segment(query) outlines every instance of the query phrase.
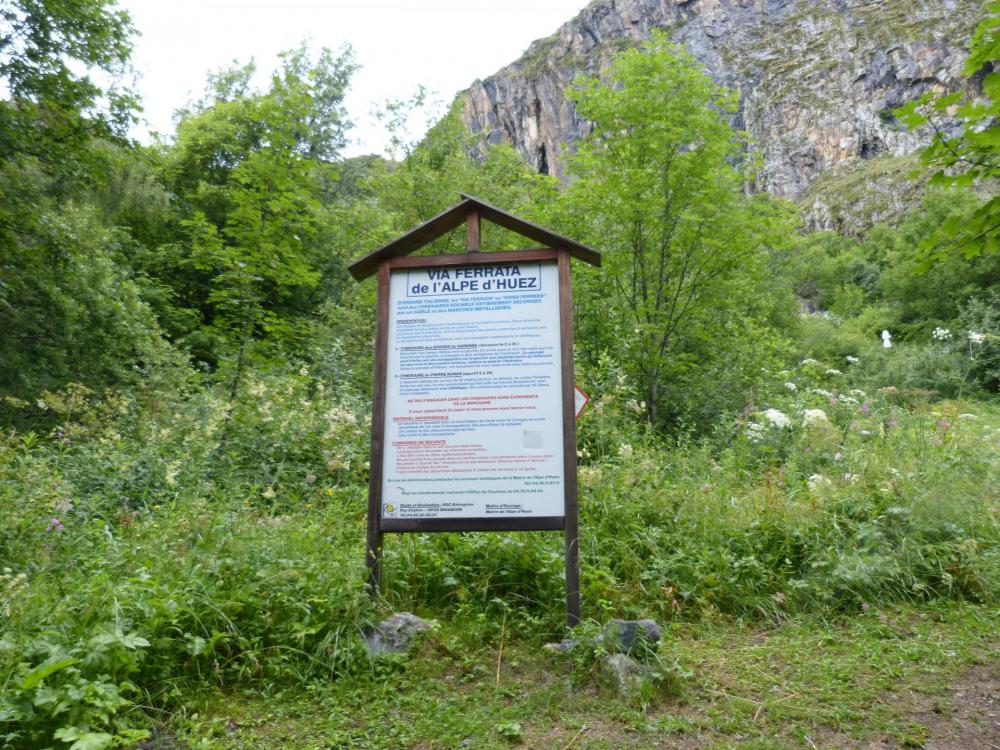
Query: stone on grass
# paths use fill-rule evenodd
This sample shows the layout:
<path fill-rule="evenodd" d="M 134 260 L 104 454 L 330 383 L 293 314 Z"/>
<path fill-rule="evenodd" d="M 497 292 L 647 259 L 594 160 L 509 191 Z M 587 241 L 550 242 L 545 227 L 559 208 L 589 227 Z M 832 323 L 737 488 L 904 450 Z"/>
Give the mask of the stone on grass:
<path fill-rule="evenodd" d="M 409 612 L 403 612 L 394 615 L 379 623 L 377 627 L 365 634 L 365 640 L 369 656 L 376 657 L 386 654 L 407 652 L 413 642 L 431 629 L 431 623 Z"/>
<path fill-rule="evenodd" d="M 629 697 L 633 695 L 651 680 L 651 670 L 625 654 L 616 653 L 604 656 L 600 662 L 601 673 L 623 697 Z"/>
<path fill-rule="evenodd" d="M 571 639 L 567 638 L 558 642 L 548 643 L 543 646 L 545 650 L 556 653 L 563 653 L 571 651 L 577 644 L 577 642 Z"/>
<path fill-rule="evenodd" d="M 660 641 L 660 627 L 656 622 L 650 619 L 636 620 L 627 620 L 613 619 L 603 628 L 598 636 L 598 642 L 607 652 L 622 652 L 629 654 L 643 643 L 653 648 Z"/>

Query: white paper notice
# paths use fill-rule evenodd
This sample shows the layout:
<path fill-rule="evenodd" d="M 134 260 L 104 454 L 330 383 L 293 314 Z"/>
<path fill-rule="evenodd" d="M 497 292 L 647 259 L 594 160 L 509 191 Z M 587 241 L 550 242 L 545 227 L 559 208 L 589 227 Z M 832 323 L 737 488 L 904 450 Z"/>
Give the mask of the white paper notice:
<path fill-rule="evenodd" d="M 393 271 L 390 279 L 382 517 L 402 519 L 554 517 L 564 516 L 562 401 L 558 274 L 555 262 L 536 262 Z"/>

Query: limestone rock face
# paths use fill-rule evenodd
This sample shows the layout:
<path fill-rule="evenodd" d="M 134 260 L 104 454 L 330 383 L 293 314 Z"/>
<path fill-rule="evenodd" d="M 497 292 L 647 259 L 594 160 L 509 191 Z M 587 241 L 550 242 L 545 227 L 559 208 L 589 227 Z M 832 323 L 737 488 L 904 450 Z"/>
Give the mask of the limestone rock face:
<path fill-rule="evenodd" d="M 578 73 L 593 75 L 605 66 L 616 52 L 649 37 L 653 28 L 667 29 L 672 39 L 687 46 L 716 82 L 740 92 L 740 108 L 733 125 L 746 130 L 763 157 L 757 188 L 795 200 L 829 168 L 882 155 L 906 156 L 925 143 L 927 135 L 909 133 L 894 121 L 891 109 L 929 90 L 941 93 L 963 87 L 962 71 L 968 40 L 984 6 L 981 0 L 595 0 L 550 37 L 534 42 L 520 59 L 464 91 L 464 119 L 469 132 L 480 133 L 486 143 L 510 143 L 541 172 L 563 177 L 566 149 L 590 130 L 564 95 Z"/>

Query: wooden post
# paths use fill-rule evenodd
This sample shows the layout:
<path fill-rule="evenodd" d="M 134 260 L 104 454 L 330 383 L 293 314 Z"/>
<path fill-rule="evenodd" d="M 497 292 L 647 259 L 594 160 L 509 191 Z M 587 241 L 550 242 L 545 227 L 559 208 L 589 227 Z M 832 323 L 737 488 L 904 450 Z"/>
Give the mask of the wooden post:
<path fill-rule="evenodd" d="M 573 345 L 572 296 L 570 272 L 570 256 L 568 251 L 560 249 L 558 256 L 561 354 L 563 409 L 563 430 L 565 517 L 564 535 L 565 542 L 566 620 L 568 627 L 575 627 L 581 620 L 579 553 L 579 526 L 578 517 L 575 394 L 575 383 Z"/>
<path fill-rule="evenodd" d="M 366 557 L 369 593 L 374 599 L 381 591 L 381 570 L 383 535 L 381 530 L 384 426 L 385 409 L 388 335 L 390 270 L 388 261 L 381 261 L 378 270 L 378 286 L 376 332 L 376 346 L 371 433 L 371 445 L 369 467 L 369 491 L 367 520 Z"/>
<path fill-rule="evenodd" d="M 481 251 L 481 235 L 480 212 L 473 210 L 468 214 L 467 223 L 467 252 L 473 253 Z"/>

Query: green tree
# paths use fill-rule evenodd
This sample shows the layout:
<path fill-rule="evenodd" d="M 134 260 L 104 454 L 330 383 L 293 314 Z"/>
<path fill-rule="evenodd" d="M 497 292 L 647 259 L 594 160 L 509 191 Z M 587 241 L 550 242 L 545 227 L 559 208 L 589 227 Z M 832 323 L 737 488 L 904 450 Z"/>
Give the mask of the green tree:
<path fill-rule="evenodd" d="M 47 199 L 66 200 L 101 176 L 102 154 L 89 148 L 96 139 L 120 136 L 130 121 L 136 102 L 113 84 L 104 90 L 91 79 L 94 74 L 104 74 L 117 82 L 125 70 L 130 56 L 132 31 L 128 16 L 105 0 L 85 0 L 69 3 L 34 0 L 15 0 L 0 7 L 0 121 L 0 247 L 9 258 L 31 244 L 37 233 L 39 215 Z M 5 273 L 21 274 L 16 261 L 5 265 Z M 0 283 L 0 301 L 7 285 Z"/>
<path fill-rule="evenodd" d="M 393 142 L 393 153 L 404 157 L 399 163 L 390 164 L 370 182 L 380 205 L 378 210 L 389 213 L 391 224 L 385 229 L 394 235 L 410 229 L 459 201 L 459 193 L 473 194 L 526 218 L 540 218 L 557 196 L 557 181 L 537 173 L 514 148 L 506 145 L 492 146 L 480 152 L 474 148 L 475 137 L 468 134 L 461 118 L 462 99 L 456 99 L 443 117 L 417 142 L 406 142 L 403 131 L 413 109 L 424 105 L 424 93 L 422 89 L 411 101 L 388 103 L 384 118 L 387 122 Z M 484 243 L 491 249 L 505 248 L 509 233 L 484 223 Z M 464 248 L 464 229 L 459 229 L 453 237 L 444 237 L 437 247 L 441 251 Z M 513 241 L 523 244 L 523 238 Z"/>
<path fill-rule="evenodd" d="M 261 341 L 295 347 L 305 327 L 304 321 L 320 301 L 316 291 L 332 261 L 323 241 L 326 217 L 321 197 L 349 128 L 341 105 L 354 64 L 349 49 L 338 56 L 324 49 L 313 63 L 304 47 L 282 54 L 282 64 L 265 92 L 252 91 L 253 64 L 231 68 L 211 77 L 207 97 L 181 114 L 175 143 L 163 155 L 160 168 L 179 211 L 178 241 L 163 245 L 145 259 L 145 268 L 172 286 L 177 307 L 191 311 L 196 328 L 180 332 L 197 357 L 214 364 L 223 356 L 233 356 L 235 390 L 251 344 Z"/>
<path fill-rule="evenodd" d="M 975 88 L 977 79 L 981 78 L 982 96 L 965 95 L 961 90 L 941 97 L 930 92 L 895 111 L 901 121 L 912 128 L 929 127 L 933 135 L 931 143 L 921 154 L 922 161 L 935 169 L 930 183 L 966 190 L 975 187 L 992 194 L 973 210 L 951 217 L 920 244 L 925 256 L 921 265 L 924 270 L 952 253 L 961 253 L 967 258 L 1000 251 L 1000 195 L 996 195 L 995 185 L 1000 173 L 1000 76 L 993 67 L 1000 58 L 1000 0 L 994 0 L 986 5 L 987 15 L 978 25 L 973 35 L 965 70 L 971 88 Z"/>
<path fill-rule="evenodd" d="M 73 379 L 93 386 L 108 385 L 131 375 L 136 365 L 149 360 L 159 333 L 122 261 L 129 233 L 108 227 L 103 216 L 89 208 L 95 193 L 105 190 L 113 153 L 128 152 L 124 134 L 136 107 L 132 96 L 117 84 L 127 70 L 132 34 L 128 16 L 105 0 L 57 2 L 50 0 L 13 0 L 0 5 L 0 332 L 0 391 L 33 401 L 39 390 L 56 388 Z M 110 82 L 102 86 L 95 81 L 99 76 Z"/>
<path fill-rule="evenodd" d="M 136 101 L 126 92 L 113 85 L 103 89 L 91 79 L 95 71 L 110 75 L 113 81 L 119 80 L 130 58 L 132 30 L 127 13 L 116 9 L 110 0 L 79 0 L 75 2 L 55 2 L 51 0 L 12 0 L 0 7 L 0 88 L 6 98 L 0 102 L 0 162 L 9 165 L 31 157 L 66 176 L 87 156 L 83 148 L 93 137 L 122 132 L 131 121 Z"/>
<path fill-rule="evenodd" d="M 581 115 L 593 123 L 593 130 L 580 145 L 569 167 L 575 179 L 565 195 L 564 213 L 577 236 L 605 252 L 604 273 L 582 276 L 579 297 L 580 340 L 594 358 L 604 347 L 616 351 L 645 402 L 650 423 L 662 423 L 666 384 L 686 382 L 735 339 L 761 335 L 759 328 L 773 302 L 764 284 L 769 247 L 787 240 L 793 226 L 789 211 L 763 195 L 747 196 L 746 187 L 753 178 L 745 138 L 727 123 L 737 103 L 734 94 L 714 85 L 690 54 L 669 42 L 665 34 L 655 33 L 648 43 L 616 57 L 604 79 L 582 78 L 570 95 Z"/>

